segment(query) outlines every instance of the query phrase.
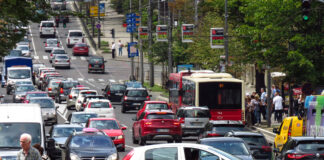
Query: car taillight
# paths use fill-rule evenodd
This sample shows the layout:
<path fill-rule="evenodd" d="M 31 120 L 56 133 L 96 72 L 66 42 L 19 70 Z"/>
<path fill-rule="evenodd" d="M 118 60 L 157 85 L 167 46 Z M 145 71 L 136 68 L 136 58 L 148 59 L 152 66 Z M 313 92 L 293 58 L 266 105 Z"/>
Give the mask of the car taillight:
<path fill-rule="evenodd" d="M 185 123 L 185 122 L 184 118 L 180 118 L 179 121 L 181 123 Z"/>
<path fill-rule="evenodd" d="M 131 150 L 122 160 L 130 160 L 133 156 L 135 152 L 133 151 L 135 150 Z"/>
<path fill-rule="evenodd" d="M 83 107 L 87 106 L 85 105 L 87 104 L 82 104 Z"/>
<path fill-rule="evenodd" d="M 52 58 L 53 54 L 53 53 L 51 53 L 50 55 Z"/>
<path fill-rule="evenodd" d="M 47 43 L 45 43 L 45 47 L 47 47 Z"/>
<path fill-rule="evenodd" d="M 108 91 L 107 94 L 108 95 L 110 96 L 111 95 L 111 91 Z"/>
<path fill-rule="evenodd" d="M 70 62 L 70 60 L 67 60 L 67 62 Z"/>
<path fill-rule="evenodd" d="M 48 91 L 52 91 L 52 88 L 48 88 Z"/>
<path fill-rule="evenodd" d="M 125 102 L 127 100 L 127 96 L 125 96 L 124 98 Z"/>
<path fill-rule="evenodd" d="M 55 60 L 55 62 L 58 62 L 58 60 Z"/>
<path fill-rule="evenodd" d="M 59 41 L 57 44 L 57 47 L 59 47 Z"/>
<path fill-rule="evenodd" d="M 56 32 L 56 27 L 54 25 L 54 32 Z"/>
<path fill-rule="evenodd" d="M 91 64 L 89 64 L 89 68 L 91 68 Z"/>
<path fill-rule="evenodd" d="M 72 99 L 72 95 L 69 95 L 69 99 Z"/>
<path fill-rule="evenodd" d="M 101 68 L 104 69 L 104 65 L 102 65 Z"/>
<path fill-rule="evenodd" d="M 63 92 L 63 88 L 61 88 L 60 91 L 61 94 L 65 93 Z"/>
<path fill-rule="evenodd" d="M 109 104 L 109 108 L 112 108 L 112 104 L 110 102 Z"/>
<path fill-rule="evenodd" d="M 272 150 L 270 146 L 262 146 L 262 149 L 267 152 L 271 152 Z"/>
<path fill-rule="evenodd" d="M 29 103 L 29 100 L 26 100 L 25 103 Z"/>
<path fill-rule="evenodd" d="M 291 135 L 291 127 L 289 127 L 288 132 L 288 137 L 292 136 Z"/>
<path fill-rule="evenodd" d="M 180 125 L 180 122 L 176 121 L 178 122 L 173 122 L 173 125 L 178 125 L 176 126 Z"/>
<path fill-rule="evenodd" d="M 287 158 L 294 159 L 301 159 L 307 156 L 311 156 L 314 154 L 302 154 L 288 153 L 287 156 Z"/>
<path fill-rule="evenodd" d="M 148 96 L 147 95 L 146 100 L 150 100 L 150 96 Z"/>
<path fill-rule="evenodd" d="M 213 133 L 209 133 L 208 132 L 207 137 L 217 137 L 221 135 L 214 133 Z"/>
<path fill-rule="evenodd" d="M 144 125 L 152 125 L 152 122 L 145 122 Z"/>

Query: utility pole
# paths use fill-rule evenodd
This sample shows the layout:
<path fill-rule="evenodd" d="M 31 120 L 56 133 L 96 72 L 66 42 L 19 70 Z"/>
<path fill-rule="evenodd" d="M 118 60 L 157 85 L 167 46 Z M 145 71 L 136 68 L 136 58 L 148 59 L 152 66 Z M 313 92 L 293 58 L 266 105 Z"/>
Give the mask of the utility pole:
<path fill-rule="evenodd" d="M 152 0 L 149 0 L 148 11 L 148 30 L 149 38 L 148 36 L 149 46 L 149 50 L 148 50 L 150 65 L 150 86 L 153 87 L 154 85 L 154 68 L 152 52 Z"/>
<path fill-rule="evenodd" d="M 267 69 L 267 92 L 266 90 L 267 96 L 267 126 L 270 127 L 271 127 L 271 114 L 272 116 L 271 111 L 271 93 L 272 95 L 271 90 L 271 74 L 270 67 L 268 64 Z"/>
<path fill-rule="evenodd" d="M 158 1 L 158 24 L 160 24 L 160 0 L 156 0 Z"/>
<path fill-rule="evenodd" d="M 225 40 L 224 44 L 225 54 L 225 71 L 226 73 L 226 69 L 228 65 L 228 55 L 229 57 L 228 52 L 228 17 L 227 4 L 228 0 L 225 0 L 225 25 L 224 32 L 225 32 L 224 34 L 225 38 L 224 36 Z"/>
<path fill-rule="evenodd" d="M 134 57 L 131 57 L 131 77 L 134 77 Z M 130 41 L 132 44 L 133 40 L 133 32 L 130 32 Z M 132 9 L 132 0 L 130 0 L 130 15 L 132 11 L 131 7 Z"/>
<path fill-rule="evenodd" d="M 101 30 L 100 21 L 100 0 L 98 0 L 98 23 L 99 27 L 97 27 L 98 31 L 98 47 L 100 50 L 100 43 L 101 45 L 100 40 L 100 34 Z"/>
<path fill-rule="evenodd" d="M 140 41 L 140 79 L 142 84 L 144 84 L 144 66 L 143 62 L 144 64 L 143 59 L 144 61 L 143 56 L 143 48 L 142 40 L 139 35 Z M 143 0 L 139 0 L 139 4 L 140 18 L 140 26 L 142 26 L 142 14 L 141 1 Z"/>
<path fill-rule="evenodd" d="M 173 68 L 172 63 L 173 65 L 172 58 L 172 29 L 173 25 L 172 16 L 171 8 L 169 6 L 168 11 L 168 72 L 169 74 L 173 72 Z"/>
<path fill-rule="evenodd" d="M 195 5 L 194 3 L 195 11 L 195 18 L 194 16 L 195 27 L 199 26 L 198 25 L 198 0 L 194 0 Z"/>

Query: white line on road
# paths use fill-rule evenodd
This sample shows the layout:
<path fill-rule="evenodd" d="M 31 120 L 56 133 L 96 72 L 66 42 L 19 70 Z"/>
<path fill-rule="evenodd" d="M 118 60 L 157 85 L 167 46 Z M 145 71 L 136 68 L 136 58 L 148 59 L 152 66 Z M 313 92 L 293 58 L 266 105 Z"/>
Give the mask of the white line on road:
<path fill-rule="evenodd" d="M 74 56 L 71 57 L 72 60 L 76 60 L 76 57 Z"/>
<path fill-rule="evenodd" d="M 78 78 L 78 81 L 84 81 L 84 79 L 82 78 Z"/>
<path fill-rule="evenodd" d="M 98 81 L 103 82 L 105 80 L 103 79 L 98 79 Z"/>
<path fill-rule="evenodd" d="M 89 81 L 94 82 L 94 79 L 88 79 Z"/>
<path fill-rule="evenodd" d="M 126 147 L 131 148 L 136 148 L 133 146 L 125 145 Z"/>
<path fill-rule="evenodd" d="M 39 58 L 39 56 L 34 56 L 34 59 L 38 60 Z"/>
<path fill-rule="evenodd" d="M 48 56 L 43 56 L 43 59 L 48 59 Z"/>
<path fill-rule="evenodd" d="M 86 60 L 86 58 L 85 57 L 81 57 L 81 60 Z"/>

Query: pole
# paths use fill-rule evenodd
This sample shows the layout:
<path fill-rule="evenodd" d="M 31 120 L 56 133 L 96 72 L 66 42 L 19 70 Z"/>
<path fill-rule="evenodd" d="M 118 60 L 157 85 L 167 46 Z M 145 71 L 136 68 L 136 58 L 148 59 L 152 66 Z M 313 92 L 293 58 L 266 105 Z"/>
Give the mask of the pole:
<path fill-rule="evenodd" d="M 169 74 L 173 72 L 173 68 L 172 65 L 173 64 L 172 59 L 172 25 L 173 27 L 172 14 L 170 7 L 168 10 L 168 72 Z"/>
<path fill-rule="evenodd" d="M 131 57 L 131 76 L 133 79 L 134 75 L 134 57 Z M 133 40 L 133 32 L 130 32 L 130 41 L 132 44 Z M 130 0 L 130 5 L 129 3 L 130 7 L 130 14 L 132 12 L 132 8 L 131 10 L 132 4 L 132 0 Z"/>
<path fill-rule="evenodd" d="M 143 52 L 142 39 L 140 39 L 140 79 L 142 84 L 144 84 L 144 71 L 143 56 Z M 141 16 L 140 21 L 140 26 L 142 26 L 142 14 L 141 1 L 143 0 L 139 0 L 139 4 L 140 18 Z"/>
<path fill-rule="evenodd" d="M 98 0 L 98 23 L 100 26 L 100 0 Z M 98 36 L 98 47 L 100 50 L 100 43 L 101 45 L 100 40 L 100 34 L 101 30 L 99 26 L 98 28 L 98 34 L 97 32 Z"/>
<path fill-rule="evenodd" d="M 195 11 L 195 18 L 194 16 L 195 20 L 194 18 L 195 26 L 195 28 L 198 24 L 198 0 L 194 0 L 195 5 L 194 3 Z"/>
<path fill-rule="evenodd" d="M 149 47 L 148 52 L 150 64 L 150 86 L 153 87 L 154 85 L 154 67 L 152 53 L 152 0 L 149 0 L 148 11 L 148 31 L 149 35 L 148 39 L 149 43 Z"/>
<path fill-rule="evenodd" d="M 225 71 L 226 73 L 226 68 L 228 65 L 228 16 L 227 5 L 227 1 L 229 0 L 225 0 L 225 26 L 224 30 L 225 34 L 224 32 L 225 40 L 224 44 L 225 52 Z"/>
<path fill-rule="evenodd" d="M 271 90 L 271 75 L 270 66 L 267 66 L 267 126 L 270 127 L 271 127 L 271 112 L 272 114 L 271 107 L 271 93 L 272 95 Z"/>
<path fill-rule="evenodd" d="M 156 0 L 158 1 L 158 24 L 160 24 L 160 0 Z"/>

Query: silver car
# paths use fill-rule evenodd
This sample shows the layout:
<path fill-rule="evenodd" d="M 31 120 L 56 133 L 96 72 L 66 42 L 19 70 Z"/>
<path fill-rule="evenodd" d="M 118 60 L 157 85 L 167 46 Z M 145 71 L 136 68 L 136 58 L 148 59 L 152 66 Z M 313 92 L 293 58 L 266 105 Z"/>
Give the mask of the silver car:
<path fill-rule="evenodd" d="M 21 50 L 22 51 L 22 55 L 26 57 L 30 57 L 31 55 L 31 51 L 28 45 L 18 45 L 16 49 Z"/>
<path fill-rule="evenodd" d="M 55 55 L 59 55 L 57 54 L 63 55 L 67 55 L 67 54 L 64 49 L 65 48 L 53 48 L 50 54 L 49 61 L 51 64 L 53 59 L 54 59 Z"/>
<path fill-rule="evenodd" d="M 69 69 L 71 65 L 71 61 L 69 56 L 67 55 L 62 55 L 58 54 L 57 56 L 56 54 L 52 62 L 52 67 L 56 68 L 60 67 L 64 68 L 68 68 Z"/>
<path fill-rule="evenodd" d="M 72 88 L 69 95 L 68 94 L 67 103 L 67 109 L 71 109 L 74 108 L 75 110 L 75 102 L 78 95 L 81 90 L 89 90 L 89 88 L 87 87 L 74 87 L 76 88 Z"/>
<path fill-rule="evenodd" d="M 43 43 L 45 43 L 44 49 L 45 47 L 45 52 L 51 52 L 53 48 L 61 48 L 61 44 L 59 40 L 58 42 L 58 39 L 54 39 L 53 38 L 49 39 L 45 39 L 47 40 Z"/>
<path fill-rule="evenodd" d="M 50 124 L 52 125 L 57 123 L 57 107 L 55 107 L 55 104 L 52 98 L 48 97 L 33 97 L 35 98 L 30 98 L 29 103 L 35 103 L 40 105 L 43 119 L 45 123 L 46 124 Z"/>
<path fill-rule="evenodd" d="M 183 107 L 179 108 L 177 112 L 177 116 L 180 121 L 182 129 L 183 135 L 184 136 L 197 136 L 202 132 L 206 125 L 209 121 L 210 117 L 210 113 L 208 108 L 206 107 L 199 107 L 193 106 L 188 107 Z"/>
<path fill-rule="evenodd" d="M 60 82 L 64 80 L 65 79 L 51 79 L 49 83 L 45 90 L 49 95 L 51 97 L 55 97 L 56 91 L 57 91 L 56 89 L 59 85 Z"/>
<path fill-rule="evenodd" d="M 15 88 L 13 94 L 13 101 L 14 103 L 18 103 L 22 102 L 22 101 L 25 97 L 27 92 L 31 91 L 35 91 L 36 90 L 34 86 L 35 85 L 25 84 L 21 84 L 19 85 L 15 85 Z"/>

